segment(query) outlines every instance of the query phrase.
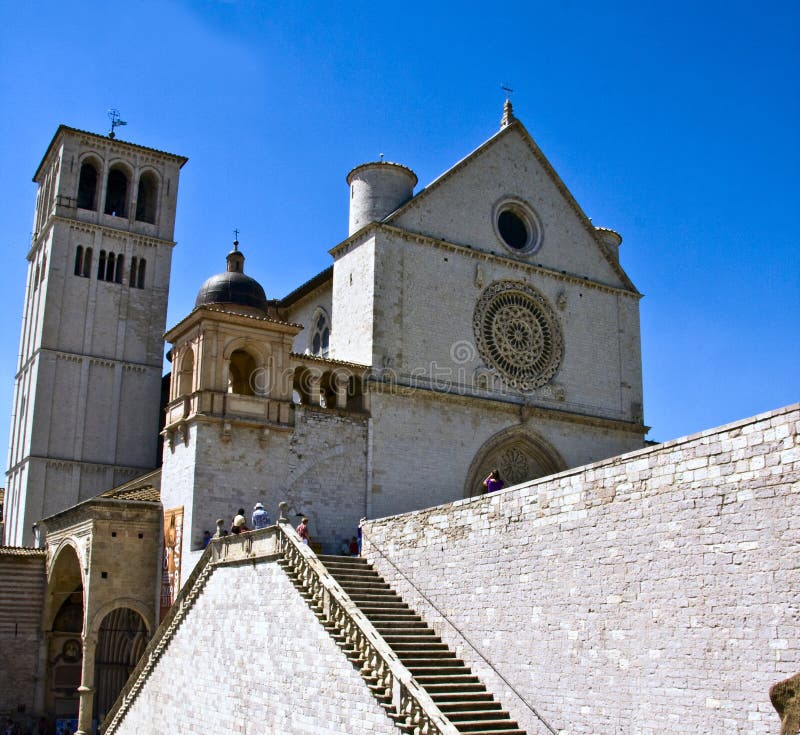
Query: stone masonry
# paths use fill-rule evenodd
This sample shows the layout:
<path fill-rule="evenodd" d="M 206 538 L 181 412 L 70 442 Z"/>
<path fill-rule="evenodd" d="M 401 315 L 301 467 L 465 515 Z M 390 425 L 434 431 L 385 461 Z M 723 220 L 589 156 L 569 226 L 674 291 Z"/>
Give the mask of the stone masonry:
<path fill-rule="evenodd" d="M 419 611 L 508 707 L 513 717 L 532 732 L 539 732 L 536 718 L 499 677 L 496 671 L 565 735 L 598 733 L 655 734 L 769 735 L 779 727 L 767 693 L 772 684 L 799 671 L 797 625 L 800 614 L 800 532 L 794 519 L 800 480 L 800 403 L 779 410 L 474 499 L 369 522 L 364 527 L 364 553 L 406 601 Z"/>
<path fill-rule="evenodd" d="M 143 735 L 162 733 L 169 722 L 185 733 L 232 732 L 244 735 L 269 732 L 273 735 L 338 735 L 364 733 L 387 735 L 398 733 L 350 662 L 334 643 L 279 566 L 274 561 L 217 567 L 198 599 L 123 720 L 116 733 Z"/>

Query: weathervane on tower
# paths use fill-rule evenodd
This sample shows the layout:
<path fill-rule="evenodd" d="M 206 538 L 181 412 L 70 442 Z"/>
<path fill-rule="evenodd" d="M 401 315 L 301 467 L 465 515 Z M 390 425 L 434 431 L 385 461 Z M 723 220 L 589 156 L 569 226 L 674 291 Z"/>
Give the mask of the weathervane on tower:
<path fill-rule="evenodd" d="M 110 108 L 107 112 L 108 117 L 111 121 L 111 130 L 109 133 L 109 138 L 114 139 L 115 137 L 115 128 L 121 126 L 127 125 L 127 121 L 122 121 L 119 110 L 115 108 Z"/>

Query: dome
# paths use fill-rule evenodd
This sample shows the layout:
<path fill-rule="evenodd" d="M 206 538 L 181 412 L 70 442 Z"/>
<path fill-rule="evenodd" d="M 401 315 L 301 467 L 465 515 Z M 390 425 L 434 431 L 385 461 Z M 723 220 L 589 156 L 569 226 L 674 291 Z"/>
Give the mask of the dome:
<path fill-rule="evenodd" d="M 195 303 L 196 307 L 211 304 L 230 304 L 238 306 L 249 307 L 264 311 L 267 307 L 266 295 L 261 285 L 254 279 L 243 273 L 244 256 L 238 249 L 238 242 L 234 242 L 234 250 L 227 255 L 227 270 L 211 277 L 204 282 L 199 291 Z"/>

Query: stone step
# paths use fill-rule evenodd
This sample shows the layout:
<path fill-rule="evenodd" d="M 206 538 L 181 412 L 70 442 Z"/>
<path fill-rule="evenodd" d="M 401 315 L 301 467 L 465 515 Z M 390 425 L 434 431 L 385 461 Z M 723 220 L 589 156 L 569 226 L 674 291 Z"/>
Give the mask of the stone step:
<path fill-rule="evenodd" d="M 498 708 L 499 709 L 474 710 L 452 711 L 443 711 L 451 722 L 455 724 L 460 722 L 497 721 L 510 721 L 510 716 L 508 712 Z"/>
<path fill-rule="evenodd" d="M 404 631 L 421 630 L 429 629 L 427 624 L 423 621 L 411 621 L 404 619 L 392 619 L 388 620 L 371 621 L 376 629 L 380 631 L 400 630 Z"/>
<path fill-rule="evenodd" d="M 441 643 L 419 643 L 410 645 L 404 644 L 397 644 L 391 648 L 400 658 L 408 657 L 410 659 L 421 657 L 436 657 L 437 654 L 442 654 L 446 653 L 451 656 L 456 657 L 447 647 L 447 644 Z"/>
<path fill-rule="evenodd" d="M 432 633 L 425 635 L 398 635 L 392 634 L 383 636 L 384 639 L 396 653 L 395 646 L 397 644 L 413 645 L 429 643 L 441 643 L 441 639 Z"/>
<path fill-rule="evenodd" d="M 405 665 L 418 681 L 430 677 L 459 677 L 472 674 L 471 670 L 456 660 L 456 665 L 442 664 L 432 666 L 424 665 L 418 665 L 414 663 L 409 663 Z"/>
<path fill-rule="evenodd" d="M 440 708 L 457 705 L 476 705 L 480 703 L 488 703 L 500 705 L 494 700 L 492 695 L 484 689 L 472 692 L 457 692 L 445 690 L 439 693 L 431 693 L 431 696 Z"/>
<path fill-rule="evenodd" d="M 490 698 L 484 699 L 479 698 L 479 695 L 454 695 L 462 698 L 458 700 L 437 701 L 437 705 L 443 712 L 456 714 L 482 711 L 496 711 L 501 709 L 501 704 Z"/>
<path fill-rule="evenodd" d="M 477 676 L 471 673 L 454 673 L 450 674 L 425 674 L 413 677 L 427 689 L 428 684 L 433 686 L 446 685 L 451 684 L 455 686 L 470 685 L 474 684 L 483 688 L 483 685 Z"/>

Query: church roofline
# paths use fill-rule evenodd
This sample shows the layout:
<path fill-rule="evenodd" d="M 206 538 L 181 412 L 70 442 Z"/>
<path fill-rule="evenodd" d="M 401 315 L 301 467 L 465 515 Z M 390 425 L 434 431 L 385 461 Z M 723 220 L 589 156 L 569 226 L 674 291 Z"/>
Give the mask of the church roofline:
<path fill-rule="evenodd" d="M 109 142 L 133 149 L 155 154 L 173 159 L 179 162 L 179 168 L 182 168 L 189 159 L 187 157 L 157 149 L 137 144 L 82 130 L 61 124 L 56 131 L 48 146 L 42 159 L 34 175 L 32 180 L 36 182 L 45 163 L 60 136 L 69 133 L 79 135 L 85 135 L 109 143 Z"/>
<path fill-rule="evenodd" d="M 451 167 L 441 174 L 404 204 L 381 220 L 382 223 L 389 224 L 402 213 L 418 205 L 430 192 L 441 185 L 497 141 L 515 131 L 519 132 L 535 157 L 541 164 L 550 178 L 572 208 L 599 249 L 612 268 L 629 290 L 638 293 L 637 289 L 618 261 L 605 244 L 593 224 L 525 127 L 518 119 L 514 119 Z"/>
<path fill-rule="evenodd" d="M 364 372 L 371 370 L 371 366 L 367 365 L 313 355 L 291 352 L 289 357 L 302 361 L 312 362 L 316 364 L 320 363 L 352 368 L 359 371 Z"/>
<path fill-rule="evenodd" d="M 171 342 L 176 332 L 183 331 L 192 323 L 210 315 L 217 317 L 225 317 L 227 321 L 237 321 L 241 324 L 247 325 L 247 321 L 273 325 L 279 327 L 280 331 L 296 334 L 303 329 L 303 325 L 276 319 L 266 316 L 260 316 L 230 310 L 207 304 L 195 307 L 189 314 L 164 333 L 163 337 L 165 341 Z"/>
<path fill-rule="evenodd" d="M 286 308 L 296 303 L 309 294 L 332 279 L 333 275 L 333 265 L 327 268 L 296 288 L 284 297 L 276 301 L 279 308 Z"/>

